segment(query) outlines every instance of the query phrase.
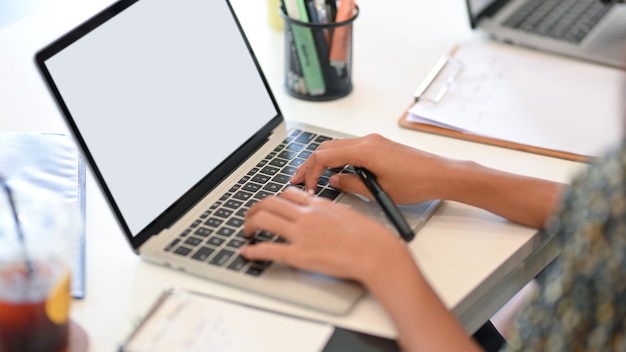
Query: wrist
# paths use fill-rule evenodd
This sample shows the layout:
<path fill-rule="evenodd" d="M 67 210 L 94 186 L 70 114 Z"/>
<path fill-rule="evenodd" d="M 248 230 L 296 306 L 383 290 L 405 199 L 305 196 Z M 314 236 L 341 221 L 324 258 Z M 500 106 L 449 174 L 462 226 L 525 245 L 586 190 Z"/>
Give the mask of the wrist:
<path fill-rule="evenodd" d="M 477 170 L 480 168 L 480 165 L 472 161 L 458 160 L 448 160 L 442 165 L 442 169 L 438 171 L 432 189 L 439 194 L 432 198 L 460 201 L 463 197 L 462 195 L 468 191 L 468 184 L 472 182 L 475 178 L 479 178 Z"/>
<path fill-rule="evenodd" d="M 417 271 L 416 264 L 406 244 L 399 238 L 395 237 L 383 246 L 379 246 L 375 256 L 368 261 L 363 271 L 364 275 L 360 280 L 363 285 L 379 299 L 383 299 L 385 295 L 385 291 L 393 287 L 400 286 L 408 279 L 407 272 Z"/>

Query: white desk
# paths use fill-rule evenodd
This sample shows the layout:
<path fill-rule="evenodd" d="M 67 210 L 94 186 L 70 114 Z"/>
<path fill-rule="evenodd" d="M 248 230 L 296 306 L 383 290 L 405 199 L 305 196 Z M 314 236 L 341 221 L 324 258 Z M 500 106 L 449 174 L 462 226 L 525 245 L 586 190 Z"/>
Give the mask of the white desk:
<path fill-rule="evenodd" d="M 359 2 L 361 12 L 354 26 L 354 51 L 353 91 L 349 96 L 333 102 L 315 103 L 297 100 L 287 95 L 283 88 L 283 34 L 269 28 L 264 0 L 232 0 L 286 118 L 321 125 L 356 135 L 377 132 L 397 141 L 445 156 L 471 160 L 508 171 L 567 183 L 572 174 L 581 168 L 581 164 L 402 129 L 395 123 L 411 100 L 413 91 L 437 59 L 457 42 L 471 37 L 463 0 L 433 1 L 398 0 L 393 1 L 363 0 Z M 92 351 L 112 351 L 162 291 L 169 287 L 182 287 L 225 296 L 269 308 L 330 322 L 341 326 L 387 337 L 394 337 L 396 332 L 381 307 L 368 295 L 346 316 L 332 316 L 281 303 L 243 291 L 200 279 L 144 262 L 131 252 L 98 187 L 90 175 L 87 185 L 87 277 L 86 298 L 73 304 L 71 317 L 88 331 Z M 530 265 L 532 260 L 541 263 L 537 258 L 527 258 L 539 242 L 535 230 L 513 224 L 479 209 L 447 201 L 410 245 L 420 266 L 447 306 L 455 312 L 468 331 L 473 331 L 533 276 L 542 267 Z M 8 23 L 0 23 L 0 129 L 6 130 L 68 131 L 35 69 L 32 58 L 35 51 L 108 4 L 112 0 L 54 0 L 39 3 L 31 14 Z"/>

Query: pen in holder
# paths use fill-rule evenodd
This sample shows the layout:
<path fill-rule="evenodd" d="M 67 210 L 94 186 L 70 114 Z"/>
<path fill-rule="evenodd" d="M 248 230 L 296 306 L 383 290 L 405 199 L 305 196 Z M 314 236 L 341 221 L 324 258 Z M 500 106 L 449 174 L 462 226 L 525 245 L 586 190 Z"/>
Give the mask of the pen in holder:
<path fill-rule="evenodd" d="M 294 12 L 299 14 L 299 19 L 294 18 L 292 9 L 284 4 L 279 11 L 285 22 L 284 28 L 285 34 L 285 87 L 288 94 L 298 98 L 313 101 L 325 101 L 337 99 L 348 95 L 352 90 L 352 69 L 353 23 L 359 12 L 358 6 L 354 5 L 352 15 L 342 21 L 335 22 L 330 19 L 335 16 L 328 16 L 332 9 L 316 8 L 316 2 L 311 0 L 309 8 Z M 286 15 L 288 10 L 292 16 Z"/>

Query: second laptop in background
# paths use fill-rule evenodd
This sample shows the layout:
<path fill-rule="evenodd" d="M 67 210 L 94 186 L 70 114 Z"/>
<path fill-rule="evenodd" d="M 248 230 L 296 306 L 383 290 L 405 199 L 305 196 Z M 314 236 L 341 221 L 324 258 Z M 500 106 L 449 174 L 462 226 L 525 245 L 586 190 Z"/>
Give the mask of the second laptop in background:
<path fill-rule="evenodd" d="M 512 44 L 620 68 L 626 68 L 626 5 L 606 4 L 599 0 L 466 0 L 472 28 L 480 30 L 488 34 L 494 39 Z"/>

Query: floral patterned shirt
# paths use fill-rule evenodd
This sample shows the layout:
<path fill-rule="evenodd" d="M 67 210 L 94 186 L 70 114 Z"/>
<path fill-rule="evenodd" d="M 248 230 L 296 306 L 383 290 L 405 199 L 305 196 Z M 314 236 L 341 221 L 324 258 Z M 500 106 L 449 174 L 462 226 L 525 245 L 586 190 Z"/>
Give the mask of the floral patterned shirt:
<path fill-rule="evenodd" d="M 575 179 L 565 195 L 558 215 L 551 220 L 546 230 L 555 232 L 561 242 L 561 254 L 536 278 L 541 288 L 529 306 L 521 315 L 516 323 L 515 331 L 504 351 L 626 351 L 626 143 L 593 163 Z"/>

